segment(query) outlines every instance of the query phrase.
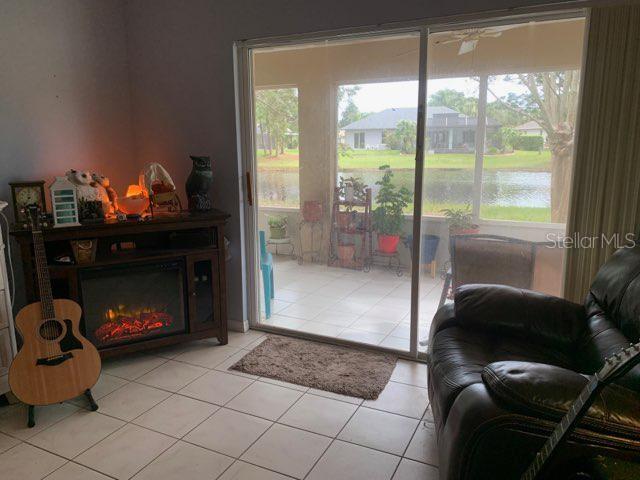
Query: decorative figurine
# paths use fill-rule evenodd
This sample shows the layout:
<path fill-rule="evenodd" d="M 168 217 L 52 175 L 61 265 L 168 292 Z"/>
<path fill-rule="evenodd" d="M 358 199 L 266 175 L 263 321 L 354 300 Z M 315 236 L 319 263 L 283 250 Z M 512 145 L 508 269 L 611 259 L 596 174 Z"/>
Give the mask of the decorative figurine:
<path fill-rule="evenodd" d="M 67 179 L 76 186 L 76 190 L 78 203 L 79 219 L 81 223 L 97 223 L 104 222 L 105 214 L 103 207 L 103 200 L 100 189 L 97 188 L 91 173 L 87 171 L 79 171 L 72 169 L 66 172 Z"/>
<path fill-rule="evenodd" d="M 190 156 L 193 162 L 193 167 L 186 183 L 186 191 L 188 199 L 188 207 L 190 211 L 202 212 L 211 210 L 212 203 L 208 194 L 212 181 L 212 173 L 210 157 L 204 156 Z"/>
<path fill-rule="evenodd" d="M 180 200 L 176 190 L 175 185 L 169 174 L 163 166 L 158 163 L 151 163 L 146 165 L 139 175 L 139 185 L 144 187 L 149 196 L 151 214 L 180 212 L 182 208 Z"/>
<path fill-rule="evenodd" d="M 109 178 L 93 171 L 92 176 L 95 186 L 99 189 L 103 204 L 103 210 L 110 215 L 115 214 L 117 207 L 117 202 L 118 196 L 116 191 L 111 185 Z"/>

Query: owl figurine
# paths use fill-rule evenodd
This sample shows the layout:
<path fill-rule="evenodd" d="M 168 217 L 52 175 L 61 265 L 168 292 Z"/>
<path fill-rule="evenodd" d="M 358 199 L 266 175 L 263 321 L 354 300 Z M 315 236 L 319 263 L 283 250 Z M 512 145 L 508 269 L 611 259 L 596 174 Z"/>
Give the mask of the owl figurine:
<path fill-rule="evenodd" d="M 204 156 L 190 156 L 193 163 L 192 170 L 186 182 L 186 191 L 188 199 L 188 207 L 190 211 L 201 212 L 212 210 L 212 203 L 208 193 L 212 183 L 212 173 L 210 157 Z"/>

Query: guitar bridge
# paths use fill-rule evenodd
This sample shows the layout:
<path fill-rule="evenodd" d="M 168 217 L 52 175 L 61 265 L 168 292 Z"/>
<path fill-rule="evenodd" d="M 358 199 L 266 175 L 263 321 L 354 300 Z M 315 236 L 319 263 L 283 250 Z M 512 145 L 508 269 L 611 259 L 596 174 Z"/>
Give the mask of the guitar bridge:
<path fill-rule="evenodd" d="M 73 358 L 73 354 L 71 352 L 67 352 L 67 353 L 51 357 L 45 358 L 41 358 L 37 360 L 36 365 L 55 366 L 60 364 L 69 359 Z"/>

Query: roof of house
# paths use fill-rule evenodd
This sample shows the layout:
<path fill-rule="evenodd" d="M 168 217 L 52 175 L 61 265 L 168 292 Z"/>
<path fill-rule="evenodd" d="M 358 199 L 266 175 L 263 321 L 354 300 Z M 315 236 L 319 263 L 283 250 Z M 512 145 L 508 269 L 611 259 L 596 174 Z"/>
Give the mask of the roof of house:
<path fill-rule="evenodd" d="M 514 127 L 515 130 L 540 130 L 543 128 L 535 121 L 529 121 L 525 123 L 518 126 Z"/>
<path fill-rule="evenodd" d="M 397 124 L 402 120 L 406 120 L 415 122 L 417 118 L 417 108 L 410 107 L 408 108 L 389 108 L 377 113 L 373 113 L 357 121 L 343 127 L 344 130 L 368 130 L 395 129 Z M 427 127 L 460 127 L 471 126 L 475 127 L 476 123 L 476 117 L 470 117 L 445 106 L 427 106 Z M 488 124 L 494 126 L 500 125 L 492 119 L 488 119 Z"/>

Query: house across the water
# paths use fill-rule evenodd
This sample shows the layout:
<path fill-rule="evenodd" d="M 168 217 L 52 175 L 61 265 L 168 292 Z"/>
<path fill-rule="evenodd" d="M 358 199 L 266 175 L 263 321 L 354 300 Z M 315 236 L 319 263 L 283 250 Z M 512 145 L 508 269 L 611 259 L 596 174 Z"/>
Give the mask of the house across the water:
<path fill-rule="evenodd" d="M 440 106 L 429 106 L 427 110 L 427 127 L 428 149 L 436 153 L 457 153 L 474 151 L 477 118 L 465 115 L 448 107 Z M 394 132 L 399 122 L 404 121 L 417 122 L 417 108 L 390 108 L 380 112 L 371 114 L 357 121 L 343 127 L 345 143 L 355 149 L 362 149 L 381 150 L 389 148 L 389 139 Z M 500 128 L 500 124 L 493 119 L 487 118 L 487 137 Z"/>

